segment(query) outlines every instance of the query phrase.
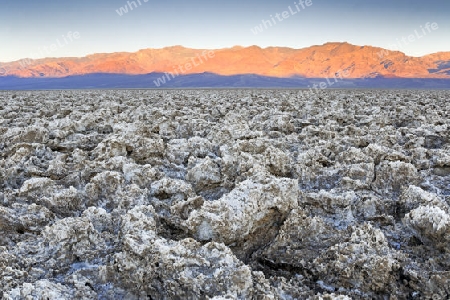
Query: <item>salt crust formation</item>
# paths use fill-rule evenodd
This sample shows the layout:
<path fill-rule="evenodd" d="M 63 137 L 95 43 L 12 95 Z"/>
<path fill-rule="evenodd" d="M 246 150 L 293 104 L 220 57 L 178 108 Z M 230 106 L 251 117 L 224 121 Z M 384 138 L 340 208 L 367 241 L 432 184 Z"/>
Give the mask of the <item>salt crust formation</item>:
<path fill-rule="evenodd" d="M 0 92 L 0 298 L 9 299 L 449 299 L 450 290 L 450 93 L 442 91 L 381 91 L 325 90 L 307 97 L 300 91 L 278 90 L 211 90 L 112 91 Z"/>

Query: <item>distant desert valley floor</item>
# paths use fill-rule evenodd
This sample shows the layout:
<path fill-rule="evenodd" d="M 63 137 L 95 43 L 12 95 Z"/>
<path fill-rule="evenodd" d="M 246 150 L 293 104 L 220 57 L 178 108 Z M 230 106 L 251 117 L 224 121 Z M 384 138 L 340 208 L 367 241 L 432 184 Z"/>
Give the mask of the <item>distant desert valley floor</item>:
<path fill-rule="evenodd" d="M 307 95 L 301 90 L 112 90 L 0 91 L 0 298 L 6 299 L 134 299 L 449 299 L 450 289 L 450 91 L 416 90 L 323 90 Z"/>

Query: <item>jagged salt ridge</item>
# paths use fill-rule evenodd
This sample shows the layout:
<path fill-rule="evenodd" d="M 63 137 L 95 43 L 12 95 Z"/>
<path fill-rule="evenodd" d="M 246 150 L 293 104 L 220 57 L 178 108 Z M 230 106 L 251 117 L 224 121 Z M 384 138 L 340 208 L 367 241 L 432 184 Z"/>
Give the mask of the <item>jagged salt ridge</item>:
<path fill-rule="evenodd" d="M 290 90 L 216 90 L 74 91 L 0 92 L 0 295 L 5 299 L 383 299 L 447 299 L 450 295 L 450 93 L 445 91 L 379 91 L 325 90 L 313 95 Z"/>

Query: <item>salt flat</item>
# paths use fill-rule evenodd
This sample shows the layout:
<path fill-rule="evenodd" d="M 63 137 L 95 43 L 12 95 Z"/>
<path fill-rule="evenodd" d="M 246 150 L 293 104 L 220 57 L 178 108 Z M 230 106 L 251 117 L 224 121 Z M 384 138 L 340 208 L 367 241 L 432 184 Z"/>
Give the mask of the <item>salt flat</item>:
<path fill-rule="evenodd" d="M 7 299 L 20 299 L 30 296 L 40 299 L 332 299 L 406 299 L 447 299 L 450 295 L 450 101 L 450 91 L 368 90 L 323 90 L 312 94 L 297 90 L 71 90 L 65 91 L 0 92 L 0 295 Z"/>

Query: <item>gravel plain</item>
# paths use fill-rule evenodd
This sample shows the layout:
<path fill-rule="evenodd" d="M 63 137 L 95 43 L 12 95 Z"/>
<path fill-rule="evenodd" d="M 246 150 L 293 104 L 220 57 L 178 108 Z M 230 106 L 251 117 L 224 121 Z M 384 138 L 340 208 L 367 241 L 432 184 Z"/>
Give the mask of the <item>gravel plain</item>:
<path fill-rule="evenodd" d="M 311 94 L 298 90 L 84 90 L 80 91 L 0 91 L 0 298 L 13 299 L 448 299 L 450 295 L 450 91 L 368 90 L 324 90 Z"/>

